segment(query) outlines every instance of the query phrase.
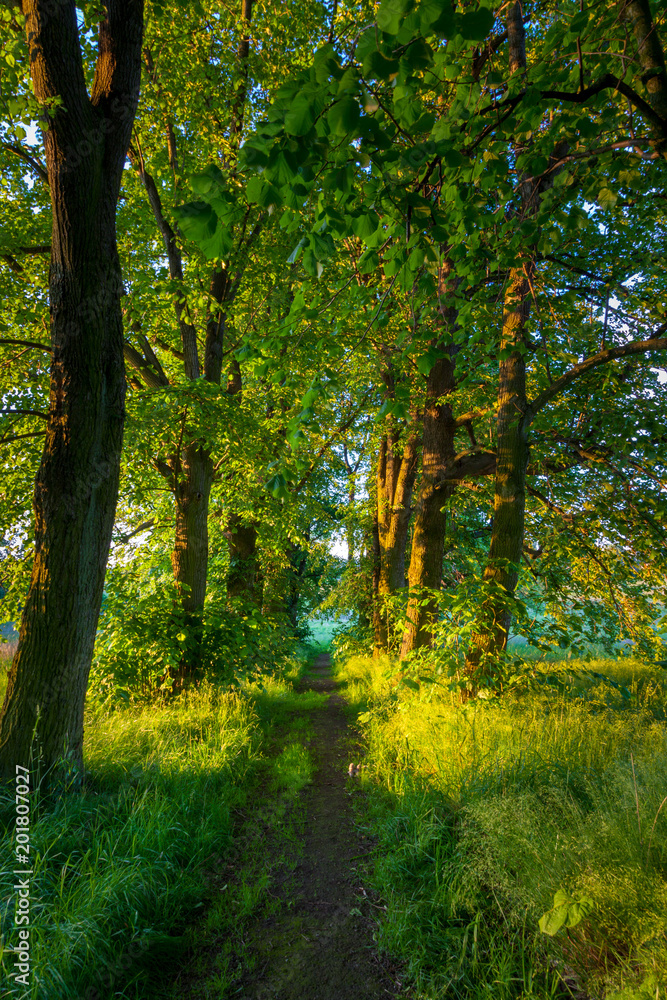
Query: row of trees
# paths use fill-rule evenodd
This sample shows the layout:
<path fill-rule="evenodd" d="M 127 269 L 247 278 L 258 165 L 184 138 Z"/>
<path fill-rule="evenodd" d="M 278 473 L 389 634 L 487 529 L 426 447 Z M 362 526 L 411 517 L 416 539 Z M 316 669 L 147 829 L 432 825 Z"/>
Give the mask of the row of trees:
<path fill-rule="evenodd" d="M 153 579 L 148 604 L 161 601 L 175 654 L 157 671 L 178 687 L 206 666 L 210 623 L 299 622 L 298 594 L 307 593 L 327 535 L 345 525 L 350 556 L 333 601 L 349 613 L 362 642 L 406 658 L 456 637 L 454 661 L 466 697 L 497 681 L 512 622 L 541 640 L 570 633 L 622 635 L 652 647 L 663 579 L 664 384 L 658 367 L 667 344 L 663 266 L 667 93 L 659 14 L 644 1 L 597 7 L 510 3 L 499 7 L 387 0 L 376 11 L 364 2 L 274 10 L 246 0 L 234 15 L 214 0 L 169 9 L 128 0 L 82 16 L 73 4 L 36 2 L 3 9 L 1 166 L 3 535 L 25 540 L 25 558 L 4 561 L 23 619 L 0 726 L 0 767 L 7 778 L 37 740 L 47 767 L 66 752 L 80 766 L 84 703 L 112 537 L 115 557 L 107 585 L 108 608 L 120 608 L 113 629 L 122 634 L 142 598 L 127 581 Z M 26 136 L 33 120 L 41 122 L 45 156 Z M 104 630 L 97 640 L 109 666 L 115 654 Z M 34 529 L 28 512 L 31 481 L 37 466 Z M 539 615 L 522 622 L 526 596 Z M 163 554 L 171 550 L 168 586 Z"/>

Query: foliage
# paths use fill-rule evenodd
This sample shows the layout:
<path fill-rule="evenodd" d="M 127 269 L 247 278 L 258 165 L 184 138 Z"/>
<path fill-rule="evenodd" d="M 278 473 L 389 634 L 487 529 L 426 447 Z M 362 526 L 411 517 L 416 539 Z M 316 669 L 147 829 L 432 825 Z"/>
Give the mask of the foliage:
<path fill-rule="evenodd" d="M 180 606 L 168 565 L 159 566 L 154 555 L 148 564 L 139 558 L 115 567 L 109 572 L 90 682 L 90 696 L 106 704 L 136 698 L 147 698 L 170 691 L 173 673 L 187 654 L 192 635 L 187 618 Z M 201 676 L 236 687 L 246 679 L 276 670 L 279 664 L 286 662 L 294 643 L 294 633 L 286 616 L 269 618 L 258 609 L 239 604 L 230 606 L 215 593 L 208 597 L 201 629 L 196 636 L 201 662 Z"/>
<path fill-rule="evenodd" d="M 89 700 L 85 749 L 88 780 L 83 793 L 69 792 L 57 801 L 34 798 L 30 837 L 37 854 L 34 876 L 32 910 L 36 917 L 31 942 L 39 978 L 32 995 L 67 1000 L 73 996 L 88 1000 L 116 993 L 129 998 L 144 997 L 178 972 L 192 948 L 210 935 L 224 934 L 240 948 L 239 935 L 245 920 L 265 906 L 273 871 L 254 837 L 266 832 L 243 829 L 237 816 L 251 802 L 262 802 L 266 826 L 286 831 L 285 813 L 300 789 L 310 780 L 312 764 L 302 744 L 294 742 L 276 754 L 273 744 L 273 727 L 295 708 L 312 708 L 321 695 L 296 696 L 284 676 L 265 676 L 262 687 L 247 682 L 239 693 L 230 693 L 220 684 L 206 684 L 165 704 L 101 707 Z M 5 797 L 1 803 L 3 846 L 10 851 L 15 801 Z M 5 941 L 12 918 L 12 874 L 3 881 L 2 931 Z M 221 894 L 218 876 L 211 886 L 211 866 L 224 871 L 229 857 L 235 857 L 238 878 L 225 877 L 229 891 Z M 6 970 L 14 956 L 5 950 L 0 959 Z M 233 982 L 235 963 L 230 963 L 230 977 Z M 298 674 L 298 666 L 290 664 L 290 673 Z"/>
<path fill-rule="evenodd" d="M 545 688 L 507 695 L 502 702 L 459 703 L 449 692 L 424 698 L 425 689 L 397 688 L 384 661 L 353 660 L 338 667 L 354 702 L 369 709 L 361 718 L 366 755 L 362 774 L 370 798 L 368 819 L 381 840 L 373 882 L 387 903 L 387 916 L 380 927 L 383 945 L 404 957 L 424 996 L 557 996 L 564 987 L 554 970 L 573 987 L 593 994 L 664 988 L 667 978 L 665 819 L 660 809 L 667 772 L 664 733 L 667 693 L 663 671 L 637 660 L 573 662 L 556 665 L 572 678 L 569 690 Z M 599 678 L 603 673 L 631 692 L 630 700 Z M 540 934 L 540 921 L 550 933 L 569 922 L 568 933 Z"/>

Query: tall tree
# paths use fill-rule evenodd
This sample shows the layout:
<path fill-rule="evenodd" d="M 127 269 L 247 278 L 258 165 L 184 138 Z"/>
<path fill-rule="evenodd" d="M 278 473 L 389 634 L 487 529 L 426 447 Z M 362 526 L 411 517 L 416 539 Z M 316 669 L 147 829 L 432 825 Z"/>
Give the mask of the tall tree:
<path fill-rule="evenodd" d="M 35 553 L 30 586 L 0 722 L 0 774 L 4 780 L 14 779 L 16 763 L 27 765 L 32 753 L 38 754 L 43 768 L 50 769 L 64 756 L 77 768 L 82 766 L 83 709 L 116 506 L 124 416 L 125 382 L 120 298 L 123 290 L 116 238 L 116 208 L 124 164 L 139 97 L 143 0 L 107 0 L 99 27 L 97 60 L 90 94 L 86 87 L 75 0 L 54 4 L 41 0 L 25 0 L 27 53 L 35 96 L 42 107 L 42 128 L 52 208 L 51 266 L 49 287 L 52 361 L 46 440 L 35 488 Z"/>
<path fill-rule="evenodd" d="M 402 639 L 401 656 L 406 656 L 418 647 L 430 645 L 432 638 L 432 626 L 437 614 L 437 601 L 426 598 L 425 591 L 440 589 L 446 529 L 445 506 L 455 487 L 454 481 L 442 481 L 448 468 L 456 458 L 455 437 L 457 426 L 450 397 L 455 387 L 455 366 L 456 348 L 452 339 L 457 310 L 452 300 L 456 282 L 450 279 L 451 266 L 445 261 L 439 268 L 438 306 L 434 323 L 441 328 L 431 347 L 437 358 L 426 378 L 426 395 L 423 416 L 423 434 L 420 489 L 416 505 L 408 576 L 409 588 L 406 628 Z"/>

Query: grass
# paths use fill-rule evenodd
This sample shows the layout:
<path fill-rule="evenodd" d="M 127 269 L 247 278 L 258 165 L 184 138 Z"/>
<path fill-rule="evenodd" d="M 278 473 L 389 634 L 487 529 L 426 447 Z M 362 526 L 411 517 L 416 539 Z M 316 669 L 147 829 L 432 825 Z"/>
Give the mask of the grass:
<path fill-rule="evenodd" d="M 264 903 L 271 871 L 259 845 L 270 827 L 280 827 L 299 789 L 309 780 L 311 764 L 303 743 L 306 723 L 295 719 L 288 743 L 278 752 L 275 746 L 279 728 L 297 708 L 307 708 L 317 696 L 299 697 L 284 677 L 273 677 L 232 694 L 210 684 L 161 706 L 136 705 L 102 713 L 89 706 L 84 748 L 87 777 L 84 792 L 64 795 L 56 801 L 33 801 L 30 832 L 35 858 L 31 890 L 31 945 L 35 978 L 31 998 L 55 1000 L 106 1000 L 111 997 L 137 1000 L 169 995 L 167 984 L 192 950 L 225 928 L 238 936 L 246 918 Z M 2 875 L 2 932 L 5 949 L 15 943 L 13 875 Z M 0 802 L 4 857 L 11 857 L 15 805 L 5 797 Z M 4 974 L 10 972 L 15 957 L 6 949 L 1 957 Z M 226 872 L 226 890 L 221 892 L 220 880 Z"/>
<path fill-rule="evenodd" d="M 447 689 L 425 684 L 418 691 L 395 685 L 386 661 L 354 659 L 338 668 L 351 701 L 360 709 L 366 753 L 362 782 L 369 791 L 367 820 L 381 840 L 374 887 L 384 896 L 389 912 L 380 929 L 381 945 L 406 960 L 419 997 L 514 998 L 570 996 L 574 988 L 614 1000 L 664 997 L 667 990 L 667 802 L 667 743 L 665 725 L 667 689 L 664 670 L 634 660 L 569 662 L 555 672 L 559 684 L 505 696 L 501 701 L 461 704 Z M 589 900 L 593 911 L 577 925 L 549 937 L 540 932 L 538 922 L 561 889 L 572 902 Z M 592 674 L 605 674 L 616 686 Z"/>
<path fill-rule="evenodd" d="M 308 644 L 319 652 L 325 651 L 329 649 L 337 624 L 337 620 L 328 618 L 321 616 L 313 617 L 309 622 L 309 631 Z"/>
<path fill-rule="evenodd" d="M 12 660 L 17 648 L 17 643 L 8 643 L 0 641 L 0 706 L 4 700 L 7 685 L 8 675 Z"/>

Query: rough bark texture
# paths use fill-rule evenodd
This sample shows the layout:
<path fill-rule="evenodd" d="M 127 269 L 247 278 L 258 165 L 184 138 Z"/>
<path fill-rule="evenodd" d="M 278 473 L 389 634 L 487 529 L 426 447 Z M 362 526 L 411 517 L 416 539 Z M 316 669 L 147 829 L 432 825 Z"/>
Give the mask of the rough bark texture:
<path fill-rule="evenodd" d="M 530 308 L 530 288 L 535 265 L 529 253 L 510 272 L 505 298 L 500 349 L 497 434 L 497 449 L 493 525 L 489 554 L 483 577 L 490 590 L 480 610 L 466 660 L 466 672 L 470 680 L 470 691 L 474 693 L 499 652 L 506 648 L 511 618 L 508 602 L 516 587 L 524 537 L 525 501 L 525 482 L 529 451 L 528 441 L 529 409 L 526 394 L 526 377 L 524 331 Z M 517 1 L 511 5 L 507 14 L 510 74 L 526 68 L 525 33 L 520 5 Z M 534 214 L 539 196 L 539 187 L 529 181 L 521 184 L 522 214 Z"/>
<path fill-rule="evenodd" d="M 501 345 L 501 351 L 511 351 L 508 357 L 500 362 L 499 381 L 499 405 L 497 427 L 497 456 L 492 537 L 483 580 L 494 588 L 481 610 L 466 662 L 466 671 L 474 680 L 475 685 L 486 660 L 506 648 L 511 617 L 506 599 L 513 594 L 517 583 L 524 536 L 526 470 L 529 456 L 525 358 L 520 349 L 530 305 L 529 279 L 533 267 L 527 262 L 524 269 L 512 269 L 506 294 Z"/>
<path fill-rule="evenodd" d="M 454 374 L 456 349 L 452 337 L 457 319 L 457 310 L 451 299 L 457 283 L 448 260 L 440 267 L 439 278 L 437 324 L 441 331 L 431 345 L 443 355 L 435 364 L 427 377 L 424 413 L 420 492 L 416 506 L 408 581 L 410 590 L 407 609 L 408 622 L 402 640 L 401 657 L 405 657 L 416 648 L 431 645 L 432 629 L 437 612 L 437 602 L 423 603 L 425 589 L 434 590 L 440 589 L 446 530 L 446 514 L 444 507 L 456 488 L 454 480 L 443 481 L 456 458 L 455 435 L 458 424 L 454 418 L 451 405 L 446 398 L 455 388 Z"/>
<path fill-rule="evenodd" d="M 99 57 L 91 94 L 86 91 L 74 2 L 25 1 L 24 6 L 33 87 L 40 102 L 60 96 L 63 106 L 45 116 L 42 124 L 53 215 L 50 285 L 52 367 L 46 442 L 35 486 L 35 553 L 32 575 L 0 723 L 0 776 L 13 780 L 16 764 L 26 765 L 37 754 L 43 771 L 65 758 L 77 771 L 82 767 L 83 710 L 117 498 L 125 397 L 120 267 L 116 243 L 115 214 L 122 172 L 139 95 L 143 8 L 141 0 L 110 0 L 99 33 Z"/>
<path fill-rule="evenodd" d="M 641 78 L 647 88 L 649 104 L 667 126 L 667 74 L 663 49 L 657 29 L 653 20 L 648 0 L 631 0 L 627 3 L 621 2 L 621 9 L 632 30 L 638 50 L 639 60 L 642 72 Z M 655 147 L 664 157 L 667 153 L 667 142 L 665 138 L 665 126 L 661 127 L 655 126 L 656 142 Z"/>
<path fill-rule="evenodd" d="M 409 432 L 406 441 L 401 445 L 398 430 L 393 430 L 382 438 L 379 452 L 376 482 L 378 539 L 380 556 L 377 589 L 377 613 L 374 617 L 375 623 L 375 640 L 374 655 L 380 655 L 388 651 L 390 644 L 388 615 L 383 606 L 386 599 L 405 586 L 405 557 L 411 512 L 411 500 L 417 469 L 417 457 L 418 437 L 414 430 Z"/>
<path fill-rule="evenodd" d="M 436 486 L 448 462 L 454 458 L 456 422 L 453 417 L 451 405 L 442 399 L 454 388 L 454 360 L 448 356 L 438 360 L 429 374 L 427 382 L 423 429 L 422 466 L 422 481 L 416 508 L 408 579 L 410 590 L 407 610 L 408 622 L 402 639 L 401 658 L 416 649 L 432 642 L 432 627 L 437 610 L 436 602 L 422 603 L 424 587 L 435 590 L 440 588 L 446 528 L 446 513 L 443 507 L 455 489 L 455 483 L 448 483 L 443 487 Z"/>
<path fill-rule="evenodd" d="M 232 514 L 229 519 L 226 536 L 228 540 L 230 560 L 230 564 L 227 581 L 227 596 L 231 599 L 241 599 L 245 604 L 260 605 L 262 598 L 262 590 L 257 548 L 257 527 L 255 523 L 245 524 L 237 514 Z"/>

